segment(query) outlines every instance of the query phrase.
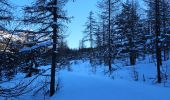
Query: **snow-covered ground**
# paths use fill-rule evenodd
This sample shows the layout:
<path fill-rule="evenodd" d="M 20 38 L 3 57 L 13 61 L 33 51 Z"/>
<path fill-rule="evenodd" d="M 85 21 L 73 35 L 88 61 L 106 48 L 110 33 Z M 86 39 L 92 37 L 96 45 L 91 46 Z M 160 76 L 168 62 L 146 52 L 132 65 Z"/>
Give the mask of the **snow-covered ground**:
<path fill-rule="evenodd" d="M 50 99 L 53 100 L 57 99 L 62 100 L 170 100 L 170 87 L 168 87 L 168 83 L 167 83 L 165 88 L 163 84 L 159 85 L 155 84 L 152 84 L 153 79 L 151 79 L 156 77 L 156 69 L 152 63 L 150 64 L 139 64 L 136 66 L 136 70 L 139 74 L 139 81 L 133 81 L 133 68 L 127 66 L 112 73 L 114 74 L 110 77 L 114 77 L 115 78 L 111 78 L 101 72 L 105 71 L 101 69 L 106 69 L 103 67 L 97 68 L 96 74 L 94 74 L 91 70 L 93 69 L 89 67 L 91 65 L 87 62 L 82 63 L 81 60 L 78 64 L 74 65 L 73 66 L 72 72 L 63 71 L 59 73 L 62 80 L 62 86 L 63 86 L 57 94 Z M 145 83 L 143 80 L 143 75 L 145 75 Z"/>
<path fill-rule="evenodd" d="M 72 61 L 71 70 L 72 71 L 63 70 L 58 73 L 57 76 L 60 80 L 60 88 L 58 92 L 56 92 L 54 96 L 50 97 L 46 96 L 44 99 L 44 95 L 38 94 L 34 96 L 30 93 L 24 95 L 16 98 L 12 98 L 12 100 L 45 100 L 43 99 L 50 100 L 170 100 L 170 83 L 168 80 L 166 83 L 158 84 L 155 83 L 156 73 L 156 68 L 154 63 L 140 63 L 135 66 L 134 66 L 138 76 L 138 81 L 134 81 L 133 77 L 134 69 L 132 66 L 124 66 L 124 67 L 119 64 L 119 69 L 113 72 L 113 74 L 109 76 L 109 75 L 105 73 L 106 71 L 106 67 L 102 66 L 96 66 L 96 72 L 91 66 L 88 61 L 82 62 L 84 61 Z M 170 64 L 166 63 L 163 64 L 168 66 L 170 66 Z M 46 66 L 46 68 L 50 67 L 51 66 Z M 4 98 L 0 98 L 0 100 L 3 99 Z"/>

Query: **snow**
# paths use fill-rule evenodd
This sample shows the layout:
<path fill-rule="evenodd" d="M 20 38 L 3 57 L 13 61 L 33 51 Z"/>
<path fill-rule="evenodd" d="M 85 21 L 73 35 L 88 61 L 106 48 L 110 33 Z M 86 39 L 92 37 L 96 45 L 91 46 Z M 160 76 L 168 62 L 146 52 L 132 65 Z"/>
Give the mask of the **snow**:
<path fill-rule="evenodd" d="M 12 41 L 22 41 L 22 38 L 14 34 L 13 35 L 8 32 L 5 32 L 0 30 L 0 41 L 4 42 L 4 39 L 10 39 L 10 37 Z M 11 38 L 11 36 L 12 36 L 12 37 Z"/>
<path fill-rule="evenodd" d="M 139 81 L 135 82 L 132 78 L 131 76 L 132 72 L 132 67 L 130 66 L 126 66 L 126 68 L 121 69 L 114 72 L 113 73 L 114 79 L 111 78 L 101 73 L 104 68 L 104 66 L 98 66 L 96 73 L 91 72 L 92 68 L 88 67 L 91 65 L 87 62 L 84 62 L 78 61 L 78 64 L 73 64 L 72 67 L 72 72 L 65 71 L 61 71 L 59 76 L 61 77 L 62 83 L 61 83 L 63 87 L 61 88 L 59 92 L 50 99 L 51 100 L 59 99 L 60 100 L 114 100 L 165 100 L 170 100 L 170 94 L 169 96 L 170 88 L 170 87 L 164 87 L 163 84 L 159 85 L 154 84 L 145 82 L 143 82 L 142 78 L 143 74 L 145 75 L 146 79 L 146 81 L 149 81 L 150 77 L 151 77 L 155 78 L 156 74 L 156 70 L 155 65 L 154 63 L 142 63 L 135 66 L 137 71 L 140 72 L 139 77 Z"/>
<path fill-rule="evenodd" d="M 59 99 L 60 100 L 114 100 L 112 99 L 117 100 L 169 100 L 170 96 L 169 95 L 170 89 L 165 88 L 161 88 L 154 86 L 152 86 L 135 82 L 128 81 L 124 80 L 118 79 L 113 80 L 109 78 L 103 78 L 92 76 L 85 76 L 77 75 L 73 73 L 65 73 L 62 75 L 63 83 L 63 87 L 56 95 L 51 98 L 51 100 Z"/>
<path fill-rule="evenodd" d="M 146 42 L 147 45 L 152 43 L 151 40 L 148 39 Z"/>
<path fill-rule="evenodd" d="M 20 50 L 20 52 L 28 52 L 32 50 L 35 50 L 39 48 L 48 46 L 52 45 L 52 42 L 50 41 L 45 41 L 47 42 L 43 42 L 38 44 L 31 47 L 25 47 Z"/>
<path fill-rule="evenodd" d="M 104 65 L 92 67 L 89 63 L 89 61 L 84 61 L 78 60 L 76 61 L 72 61 L 71 70 L 71 71 L 64 69 L 58 72 L 57 73 L 57 77 L 59 77 L 60 83 L 60 87 L 59 91 L 56 92 L 54 96 L 50 97 L 46 96 L 45 100 L 170 100 L 170 83 L 168 80 L 166 84 L 158 84 L 154 83 L 154 81 L 156 77 L 156 68 L 154 63 L 149 63 L 146 61 L 141 61 L 143 62 L 138 61 L 138 64 L 134 66 L 124 66 L 122 62 L 120 61 L 117 65 L 121 66 L 118 70 L 114 71 L 112 75 L 109 78 L 108 75 L 103 73 L 108 69 L 104 66 Z M 44 97 L 42 94 L 38 94 L 34 96 L 33 97 L 31 93 L 29 93 L 16 98 L 8 99 L 11 100 L 44 100 Z M 138 81 L 134 81 L 132 75 L 133 77 L 133 67 L 138 73 L 139 79 Z M 36 81 L 38 82 L 40 86 L 42 80 L 44 80 L 45 79 L 41 77 Z M 50 68 L 50 66 L 42 66 L 41 69 L 46 69 Z M 169 65 L 170 61 L 168 62 L 164 62 L 164 65 Z M 20 74 L 19 74 L 17 79 L 24 75 Z M 146 81 L 143 81 L 143 75 L 145 75 L 145 77 Z M 51 71 L 46 72 L 49 74 L 50 72 Z M 112 66 L 116 67 L 115 65 Z M 93 69 L 96 68 L 96 70 Z"/>

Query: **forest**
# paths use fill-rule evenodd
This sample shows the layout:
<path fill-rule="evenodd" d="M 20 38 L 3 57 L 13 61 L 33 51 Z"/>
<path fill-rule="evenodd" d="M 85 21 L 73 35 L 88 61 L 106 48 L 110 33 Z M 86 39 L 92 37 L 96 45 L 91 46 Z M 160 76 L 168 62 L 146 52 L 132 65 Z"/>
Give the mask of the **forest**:
<path fill-rule="evenodd" d="M 82 18 L 85 16 L 86 20 L 80 33 L 74 33 L 74 35 L 78 34 L 82 34 L 82 37 L 77 37 L 79 47 L 75 48 L 69 45 L 68 35 L 69 23 L 77 19 L 73 16 L 68 14 L 69 7 L 65 7 L 71 2 L 73 6 L 78 2 L 84 2 L 81 0 L 21 0 L 17 2 L 17 0 L 0 0 L 0 82 L 0 100 L 170 100 L 170 18 L 170 0 L 96 0 L 95 9 L 89 10 L 88 15 L 84 16 L 76 12 Z M 25 3 L 21 6 L 15 4 L 16 2 L 20 4 Z M 92 2 L 87 0 L 87 4 Z M 30 2 L 29 5 L 25 2 Z"/>

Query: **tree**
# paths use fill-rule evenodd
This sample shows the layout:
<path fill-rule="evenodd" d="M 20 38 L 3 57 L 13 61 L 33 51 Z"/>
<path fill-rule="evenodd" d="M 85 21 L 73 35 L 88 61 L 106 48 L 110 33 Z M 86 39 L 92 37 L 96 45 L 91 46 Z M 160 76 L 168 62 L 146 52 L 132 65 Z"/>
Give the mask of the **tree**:
<path fill-rule="evenodd" d="M 10 22 L 11 22 L 13 18 L 12 13 L 11 9 L 12 11 L 12 5 L 11 7 L 9 0 L 0 0 L 0 7 L 1 5 L 0 12 L 0 29 L 1 33 L 8 31 L 9 31 L 7 27 L 6 27 L 9 23 Z M 8 47 L 10 40 L 9 38 L 8 40 L 5 47 L 4 52 L 5 52 L 7 47 Z"/>
<path fill-rule="evenodd" d="M 135 65 L 137 57 L 140 53 L 142 51 L 141 48 L 143 48 L 145 42 L 144 40 L 144 36 L 142 28 L 142 25 L 140 21 L 140 18 L 137 12 L 136 2 L 132 1 L 133 2 L 127 2 L 122 4 L 122 10 L 120 14 L 116 17 L 117 31 L 117 46 L 121 51 L 118 52 L 124 53 L 128 53 L 130 61 L 130 65 Z"/>
<path fill-rule="evenodd" d="M 103 33 L 102 35 L 103 31 L 102 33 L 101 28 L 98 24 L 97 26 L 97 30 L 96 28 L 95 36 L 96 40 L 95 39 L 96 47 L 97 48 L 101 48 L 102 46 L 102 37 Z M 100 51 L 100 50 L 99 49 L 99 51 Z"/>
<path fill-rule="evenodd" d="M 79 42 L 79 49 L 84 49 L 85 47 L 84 41 L 85 43 L 84 39 L 81 39 Z"/>
<path fill-rule="evenodd" d="M 93 57 L 93 52 L 94 44 L 95 38 L 94 40 L 95 36 L 94 38 L 96 30 L 96 22 L 94 17 L 94 13 L 92 12 L 93 11 L 89 12 L 89 17 L 87 18 L 87 22 L 85 23 L 85 27 L 84 34 L 85 32 L 84 40 L 91 42 L 90 43 L 90 63 L 92 61 Z"/>
<path fill-rule="evenodd" d="M 102 34 L 106 36 L 104 37 L 106 42 L 105 48 L 106 47 L 104 52 L 107 52 L 103 55 L 106 56 L 108 63 L 110 73 L 113 70 L 112 67 L 113 54 L 113 48 L 115 49 L 114 44 L 113 40 L 114 41 L 112 36 L 115 36 L 113 35 L 114 33 L 114 28 L 113 30 L 115 22 L 114 18 L 116 14 L 117 9 L 118 11 L 118 8 L 117 4 L 119 3 L 119 0 L 102 0 L 102 1 L 98 3 L 98 7 L 100 8 L 101 12 L 100 18 L 101 16 L 104 22 L 103 23 L 104 29 L 105 27 L 104 32 L 106 29 L 106 33 Z"/>
<path fill-rule="evenodd" d="M 162 54 L 164 54 L 164 60 L 168 60 L 169 56 L 169 45 L 170 40 L 169 29 L 170 23 L 169 25 L 170 19 L 170 14 L 169 16 L 170 10 L 170 4 L 169 0 L 156 0 L 152 1 L 147 1 L 148 5 L 149 5 L 148 18 L 150 22 L 150 28 L 152 35 L 152 40 L 154 44 L 153 44 L 154 46 L 153 47 L 156 55 L 157 63 L 157 78 L 158 83 L 161 83 L 161 70 L 162 60 Z M 162 53 L 163 52 L 165 53 Z"/>
<path fill-rule="evenodd" d="M 3 43 L 1 45 L 3 48 L 0 49 L 4 49 L 0 51 L 0 73 L 0 75 L 3 69 L 4 69 L 3 66 L 3 65 L 7 66 L 4 68 L 10 68 L 5 70 L 8 70 L 8 71 L 6 71 L 8 75 L 12 73 L 13 70 L 12 69 L 14 69 L 11 63 L 6 63 L 11 61 L 10 57 L 11 55 L 11 59 L 13 55 L 14 56 L 13 54 L 6 53 L 6 49 L 8 48 L 11 38 L 6 39 L 6 37 L 4 40 L 3 36 L 4 34 L 9 33 L 9 29 L 5 26 L 9 25 L 9 24 L 12 20 L 13 18 L 12 13 L 11 9 L 12 11 L 12 6 L 10 4 L 9 0 L 0 0 L 0 7 L 1 5 L 0 12 L 0 38 L 2 39 L 1 42 L 3 41 Z M 9 69 L 11 69 L 10 72 Z"/>
<path fill-rule="evenodd" d="M 169 47 L 170 43 L 169 45 L 170 40 L 169 42 L 170 39 L 168 31 L 169 30 L 168 27 L 170 26 L 169 21 L 170 23 L 170 17 L 169 19 L 170 15 L 169 12 L 170 14 L 170 1 L 168 0 L 162 0 L 160 3 L 160 14 L 161 12 L 160 17 L 161 23 L 160 21 L 161 25 L 160 23 L 161 27 L 161 32 L 162 30 L 161 35 L 163 39 L 162 38 L 162 42 L 163 46 L 162 44 L 162 50 L 164 53 L 164 60 L 168 60 L 169 58 Z"/>
<path fill-rule="evenodd" d="M 148 19 L 150 24 L 151 36 L 153 38 L 151 38 L 153 42 L 153 46 L 152 47 L 155 52 L 156 56 L 157 68 L 157 82 L 160 83 L 161 83 L 161 73 L 162 57 L 162 48 L 164 48 L 165 50 L 164 45 L 166 45 L 168 41 L 167 41 L 169 37 L 168 38 L 168 33 L 166 32 L 167 28 L 165 28 L 170 26 L 167 24 L 165 23 L 167 23 L 169 19 L 169 15 L 168 14 L 169 12 L 168 1 L 164 0 L 155 0 L 153 1 L 147 1 L 147 2 L 149 6 L 148 15 Z"/>
<path fill-rule="evenodd" d="M 67 0 L 36 0 L 32 6 L 25 7 L 24 9 L 26 13 L 26 15 L 24 21 L 26 23 L 34 24 L 38 27 L 34 28 L 35 31 L 34 32 L 35 34 L 39 34 L 40 36 L 39 40 L 44 39 L 49 39 L 52 37 L 53 42 L 52 55 L 51 76 L 50 89 L 50 96 L 52 96 L 54 94 L 55 90 L 55 75 L 56 61 L 56 57 L 57 49 L 58 39 L 60 36 L 62 32 L 63 27 L 62 23 L 67 21 L 69 20 L 66 16 L 66 14 L 64 10 L 63 9 L 64 5 L 66 4 Z"/>
<path fill-rule="evenodd" d="M 10 22 L 12 19 L 12 12 L 11 11 L 12 7 L 9 2 L 9 0 L 0 0 L 0 6 L 1 4 L 0 13 L 0 23 L 1 21 L 0 26 L 1 27 L 5 28 L 6 23 Z"/>
<path fill-rule="evenodd" d="M 87 17 L 87 22 L 85 24 L 85 28 L 84 32 L 85 34 L 84 38 L 86 41 L 90 41 L 90 48 L 93 48 L 95 46 L 93 45 L 95 40 L 94 41 L 94 36 L 96 29 L 96 22 L 94 16 L 94 14 L 91 10 L 89 13 L 89 17 Z"/>

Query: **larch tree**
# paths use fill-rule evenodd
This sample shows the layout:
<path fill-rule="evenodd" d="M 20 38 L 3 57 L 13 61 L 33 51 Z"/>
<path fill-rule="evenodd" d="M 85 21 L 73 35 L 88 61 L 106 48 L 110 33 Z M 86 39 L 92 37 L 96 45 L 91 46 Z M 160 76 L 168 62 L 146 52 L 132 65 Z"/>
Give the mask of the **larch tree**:
<path fill-rule="evenodd" d="M 50 90 L 50 96 L 52 96 L 54 94 L 55 90 L 55 75 L 57 52 L 58 44 L 58 40 L 62 34 L 61 34 L 63 30 L 63 22 L 68 22 L 70 18 L 66 17 L 66 13 L 63 9 L 68 0 L 35 0 L 35 1 L 32 6 L 28 6 L 24 8 L 25 14 L 26 12 L 24 22 L 28 24 L 32 24 L 35 25 L 32 32 L 36 34 L 39 34 L 40 36 L 39 40 L 48 39 L 52 38 L 52 46 L 53 44 L 52 51 L 52 58 L 51 73 Z"/>
<path fill-rule="evenodd" d="M 167 0 L 157 0 L 149 1 L 151 0 L 146 0 L 147 3 L 149 8 L 148 11 L 148 20 L 150 28 L 149 27 L 150 33 L 150 39 L 152 42 L 152 50 L 155 55 L 156 53 L 157 70 L 157 82 L 160 83 L 161 83 L 161 73 L 162 57 L 162 51 L 164 51 L 164 59 L 166 59 L 165 53 L 168 52 L 168 48 L 167 48 L 169 44 L 169 35 L 167 31 L 168 31 L 169 23 L 169 10 L 170 12 L 169 1 Z"/>
<path fill-rule="evenodd" d="M 12 19 L 13 18 L 11 10 L 12 6 L 10 5 L 9 0 L 0 0 L 0 6 L 1 4 L 0 13 L 0 27 L 5 28 L 6 23 L 10 22 Z"/>
<path fill-rule="evenodd" d="M 118 52 L 127 53 L 124 55 L 128 54 L 130 61 L 130 65 L 135 65 L 136 63 L 137 56 L 139 55 L 142 50 L 141 49 L 145 47 L 143 47 L 145 42 L 144 39 L 144 34 L 142 28 L 142 24 L 140 22 L 140 18 L 138 13 L 137 12 L 136 2 L 132 1 L 127 1 L 127 2 L 122 4 L 122 10 L 120 14 L 116 17 L 117 33 L 117 40 L 118 38 L 117 47 L 121 50 Z"/>
<path fill-rule="evenodd" d="M 169 25 L 170 19 L 170 1 L 168 0 L 162 0 L 160 4 L 160 16 L 161 24 L 160 22 L 161 26 L 161 34 L 162 38 L 161 43 L 162 41 L 162 47 L 163 57 L 165 61 L 169 59 L 169 49 L 170 43 L 169 45 L 170 40 L 170 36 L 168 30 L 169 32 L 169 28 L 170 24 Z"/>
<path fill-rule="evenodd" d="M 87 22 L 85 23 L 84 38 L 82 38 L 86 41 L 89 41 L 90 43 L 90 63 L 92 61 L 93 57 L 93 51 L 95 39 L 96 27 L 96 21 L 94 17 L 94 13 L 91 11 L 90 10 L 89 15 L 87 18 Z"/>
<path fill-rule="evenodd" d="M 110 73 L 113 69 L 112 68 L 113 55 L 115 54 L 113 54 L 115 50 L 112 50 L 115 48 L 114 45 L 113 39 L 114 33 L 115 30 L 113 29 L 115 24 L 115 16 L 118 11 L 118 6 L 117 6 L 120 1 L 121 0 L 100 0 L 102 1 L 98 2 L 98 6 L 100 10 L 100 15 L 102 18 L 104 22 L 103 21 L 104 31 L 107 33 L 104 33 L 104 36 L 106 36 L 102 38 L 104 38 L 106 43 L 104 52 L 106 53 L 104 55 L 107 59 L 108 64 L 109 68 Z"/>
<path fill-rule="evenodd" d="M 9 31 L 7 27 L 6 27 L 9 23 L 10 22 L 12 21 L 13 17 L 12 11 L 12 7 L 9 1 L 10 0 L 0 0 L 0 7 L 1 5 L 0 12 L 0 27 L 1 31 Z M 5 47 L 4 52 L 5 52 L 8 46 L 11 39 L 8 39 L 8 40 Z"/>
<path fill-rule="evenodd" d="M 11 69 L 14 69 L 12 65 L 12 63 L 11 65 L 12 61 L 11 60 L 9 56 L 9 55 L 6 54 L 6 51 L 9 46 L 12 36 L 13 35 L 9 32 L 9 28 L 7 27 L 13 19 L 12 7 L 10 1 L 8 0 L 0 0 L 0 7 L 1 5 L 0 10 L 0 39 L 1 37 L 0 42 L 0 48 L 1 46 L 0 51 L 0 75 L 1 73 L 1 71 L 5 69 L 6 71 L 5 75 L 6 74 L 11 74 L 13 70 Z M 3 35 L 7 33 L 8 32 L 11 36 L 9 38 L 3 39 Z M 10 64 L 9 62 L 11 61 L 11 62 Z M 0 76 L 1 78 L 1 75 Z"/>

